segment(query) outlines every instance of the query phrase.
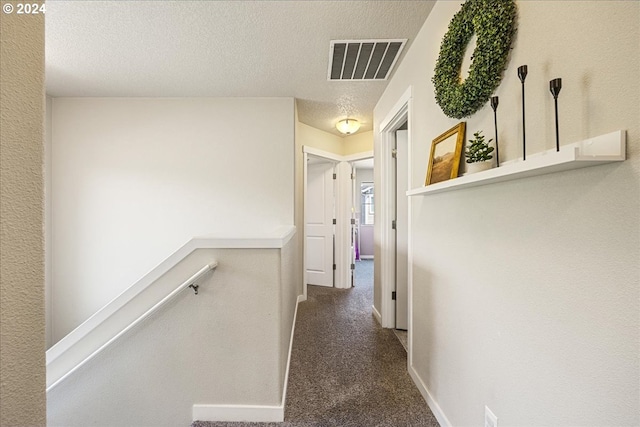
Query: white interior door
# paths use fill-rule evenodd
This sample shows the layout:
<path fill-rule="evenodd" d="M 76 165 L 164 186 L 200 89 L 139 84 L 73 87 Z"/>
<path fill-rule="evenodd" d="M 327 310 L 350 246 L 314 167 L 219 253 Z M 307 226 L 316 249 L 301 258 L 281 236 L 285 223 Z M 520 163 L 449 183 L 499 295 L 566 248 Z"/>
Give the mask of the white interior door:
<path fill-rule="evenodd" d="M 408 198 L 406 194 L 408 187 L 408 131 L 404 130 L 396 131 L 396 250 L 396 329 L 408 330 Z"/>
<path fill-rule="evenodd" d="M 333 266 L 334 262 L 334 227 L 333 223 L 334 213 L 334 182 L 333 178 L 334 166 L 331 162 L 309 164 L 307 170 L 307 209 L 305 213 L 306 223 L 306 269 L 307 284 L 325 286 L 333 286 L 334 282 Z"/>

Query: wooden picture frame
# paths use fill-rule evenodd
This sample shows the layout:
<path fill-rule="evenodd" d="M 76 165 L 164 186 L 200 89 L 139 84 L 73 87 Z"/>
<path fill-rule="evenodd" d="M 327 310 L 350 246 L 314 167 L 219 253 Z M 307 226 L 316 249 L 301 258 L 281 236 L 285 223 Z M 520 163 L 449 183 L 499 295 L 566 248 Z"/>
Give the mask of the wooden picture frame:
<path fill-rule="evenodd" d="M 426 179 L 425 186 L 455 178 L 458 176 L 459 167 L 463 145 L 465 140 L 466 122 L 461 122 L 437 137 L 432 141 Z"/>

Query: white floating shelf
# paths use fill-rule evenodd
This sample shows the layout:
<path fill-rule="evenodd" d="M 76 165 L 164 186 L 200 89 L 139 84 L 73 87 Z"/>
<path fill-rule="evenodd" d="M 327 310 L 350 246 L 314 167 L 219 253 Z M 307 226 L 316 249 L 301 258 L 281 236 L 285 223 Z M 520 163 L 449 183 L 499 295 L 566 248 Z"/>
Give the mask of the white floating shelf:
<path fill-rule="evenodd" d="M 407 196 L 411 196 L 433 194 L 518 179 L 533 176 L 546 174 L 625 160 L 626 156 L 626 134 L 624 130 L 614 132 L 560 147 L 559 153 L 554 149 L 528 156 L 526 162 L 521 159 L 502 163 L 499 167 L 407 191 Z"/>

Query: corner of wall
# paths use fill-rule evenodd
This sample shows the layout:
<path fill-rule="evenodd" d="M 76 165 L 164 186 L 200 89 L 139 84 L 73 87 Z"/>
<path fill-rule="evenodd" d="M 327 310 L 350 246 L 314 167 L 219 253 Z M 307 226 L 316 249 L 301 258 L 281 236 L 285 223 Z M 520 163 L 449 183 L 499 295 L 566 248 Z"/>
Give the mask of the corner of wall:
<path fill-rule="evenodd" d="M 373 130 L 369 131 L 366 131 L 347 136 L 343 138 L 343 150 L 342 155 L 351 155 L 365 152 L 369 152 L 374 150 L 374 135 Z"/>
<path fill-rule="evenodd" d="M 301 141 L 301 145 L 315 148 L 338 155 L 343 155 L 344 148 L 343 139 L 339 136 L 330 133 L 313 127 L 299 121 L 299 134 Z"/>

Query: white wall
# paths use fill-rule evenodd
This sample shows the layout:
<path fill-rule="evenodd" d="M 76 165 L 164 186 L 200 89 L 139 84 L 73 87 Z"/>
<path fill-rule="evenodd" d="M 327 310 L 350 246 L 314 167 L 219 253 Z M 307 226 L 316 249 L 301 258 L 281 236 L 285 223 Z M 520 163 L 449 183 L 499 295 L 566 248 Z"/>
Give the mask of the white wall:
<path fill-rule="evenodd" d="M 349 155 L 356 154 L 369 151 L 373 151 L 373 131 L 367 131 L 365 132 L 361 131 L 352 135 L 346 136 L 344 138 L 343 150 L 342 155 Z"/>
<path fill-rule="evenodd" d="M 219 265 L 214 272 L 201 280 L 197 297 L 189 288 L 92 359 L 47 394 L 47 426 L 187 426 L 192 422 L 192 405 L 218 405 L 281 406 L 296 299 L 300 291 L 300 282 L 293 279 L 296 239 L 292 238 L 282 249 L 197 249 L 161 280 L 160 287 L 173 276 L 188 277 L 206 263 L 217 260 Z"/>
<path fill-rule="evenodd" d="M 53 344 L 52 327 L 52 303 L 51 286 L 47 286 L 52 283 L 52 204 L 52 170 L 51 166 L 52 148 L 52 124 L 53 98 L 46 96 L 45 119 L 44 144 L 44 165 L 43 169 L 44 175 L 44 232 L 45 254 L 45 325 L 45 340 L 46 348 L 48 348 Z"/>
<path fill-rule="evenodd" d="M 640 423 L 639 295 L 640 225 L 640 48 L 640 2 L 522 1 L 518 3 L 518 31 L 504 79 L 496 94 L 501 97 L 498 112 L 502 161 L 521 157 L 520 83 L 515 69 L 527 63 L 527 144 L 531 154 L 554 147 L 553 101 L 548 88 L 550 78 L 562 77 L 564 86 L 559 96 L 561 145 L 626 128 L 628 160 L 624 162 L 415 198 L 412 211 L 413 273 L 413 364 L 411 368 L 440 407 L 440 421 L 454 425 L 482 425 L 485 404 L 498 416 L 501 425 L 636 425 Z M 438 1 L 375 109 L 375 130 L 403 93 L 412 85 L 413 108 L 411 125 L 413 188 L 423 185 L 430 141 L 459 121 L 445 117 L 434 100 L 432 78 L 440 42 L 451 18 L 460 8 L 459 2 Z M 493 135 L 493 112 L 488 105 L 467 120 L 468 135 L 479 129 Z M 380 155 L 380 139 L 376 133 L 376 156 Z"/>
<path fill-rule="evenodd" d="M 359 132 L 353 135 L 341 136 L 321 130 L 315 128 L 300 122 L 296 122 L 298 134 L 297 139 L 301 140 L 301 145 L 315 148 L 338 155 L 345 156 L 356 154 L 373 150 L 373 131 Z"/>
<path fill-rule="evenodd" d="M 312 127 L 301 122 L 297 122 L 298 133 L 296 137 L 300 142 L 302 146 L 312 147 L 332 153 L 342 155 L 344 150 L 344 138 Z"/>
<path fill-rule="evenodd" d="M 291 98 L 243 99 L 183 98 L 178 99 L 54 98 L 52 117 L 52 171 L 53 337 L 55 342 L 142 276 L 192 237 L 214 233 L 242 234 L 294 224 L 294 102 Z"/>

